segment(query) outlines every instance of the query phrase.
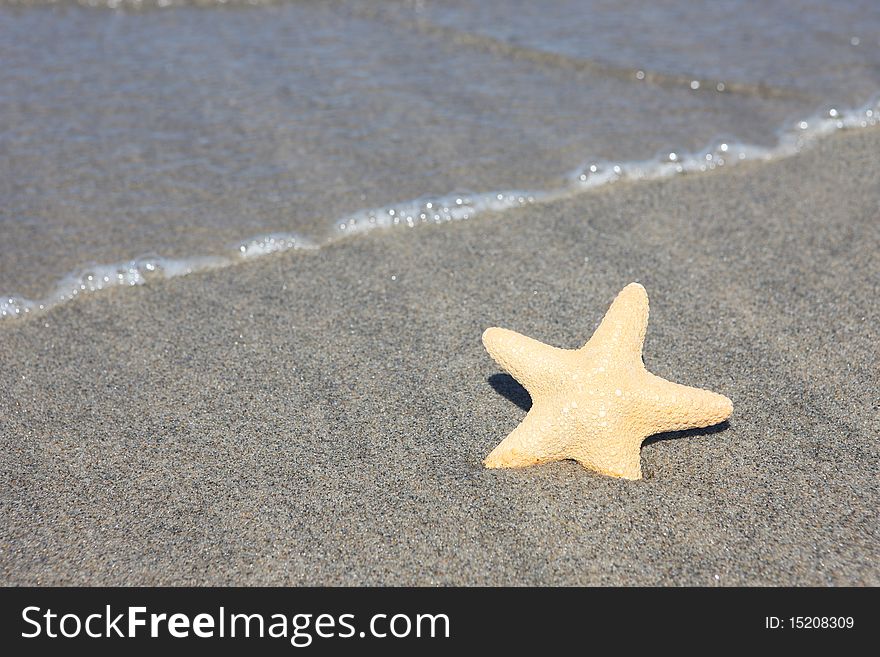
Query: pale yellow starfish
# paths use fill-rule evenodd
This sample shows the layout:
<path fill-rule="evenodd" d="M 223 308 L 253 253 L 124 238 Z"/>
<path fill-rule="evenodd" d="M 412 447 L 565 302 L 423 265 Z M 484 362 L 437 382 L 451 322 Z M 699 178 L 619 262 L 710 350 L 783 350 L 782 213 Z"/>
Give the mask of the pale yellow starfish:
<path fill-rule="evenodd" d="M 484 463 L 487 468 L 520 467 L 573 458 L 585 467 L 606 475 L 631 479 L 641 479 L 640 450 L 642 441 L 651 434 L 710 426 L 726 420 L 732 412 L 732 403 L 727 397 L 708 391 L 672 383 L 648 372 L 643 364 L 642 349 L 648 321 L 648 297 L 643 285 L 632 283 L 620 292 L 590 340 L 581 349 L 569 350 L 552 347 L 512 331 L 499 328 L 488 328 L 483 335 L 483 342 L 490 355 L 530 393 L 533 405 L 523 422 L 487 456 Z"/>

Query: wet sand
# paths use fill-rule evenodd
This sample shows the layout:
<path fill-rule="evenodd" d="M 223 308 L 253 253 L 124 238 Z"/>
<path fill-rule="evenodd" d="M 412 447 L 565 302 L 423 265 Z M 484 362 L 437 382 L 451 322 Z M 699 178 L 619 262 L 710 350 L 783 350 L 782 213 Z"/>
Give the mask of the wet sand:
<path fill-rule="evenodd" d="M 221 270 L 94 295 L 24 322 L 0 325 L 0 570 L 4 584 L 419 584 L 880 585 L 878 518 L 880 207 L 880 131 L 839 134 L 792 159 L 658 182 L 626 184 L 455 225 L 372 232 L 311 252 L 290 252 Z M 568 462 L 514 471 L 486 471 L 479 461 L 523 418 L 529 399 L 485 354 L 479 336 L 488 325 L 508 327 L 561 347 L 576 347 L 588 338 L 617 292 L 634 279 L 646 285 L 652 305 L 644 358 L 650 371 L 683 384 L 710 388 L 734 400 L 731 422 L 718 428 L 650 438 L 642 448 L 643 482 L 603 478 Z"/>

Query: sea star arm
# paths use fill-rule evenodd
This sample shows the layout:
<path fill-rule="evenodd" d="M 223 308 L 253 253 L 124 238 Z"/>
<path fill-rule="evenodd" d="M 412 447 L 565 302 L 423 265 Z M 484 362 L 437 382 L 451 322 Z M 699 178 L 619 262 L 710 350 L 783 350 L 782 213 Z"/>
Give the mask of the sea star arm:
<path fill-rule="evenodd" d="M 582 351 L 587 353 L 599 351 L 603 352 L 618 362 L 628 361 L 641 363 L 642 349 L 647 328 L 649 309 L 647 292 L 643 286 L 637 283 L 631 283 L 624 288 L 615 299 L 598 327 L 588 342 L 582 347 Z"/>
<path fill-rule="evenodd" d="M 526 417 L 484 460 L 484 465 L 488 468 L 517 468 L 559 460 L 568 457 L 563 453 L 567 435 L 570 429 L 565 422 L 560 422 L 558 415 L 534 404 Z"/>
<path fill-rule="evenodd" d="M 645 371 L 643 377 L 643 384 L 637 395 L 637 407 L 640 411 L 637 415 L 645 417 L 646 435 L 671 431 L 675 431 L 712 426 L 729 418 L 732 412 L 732 401 L 726 397 L 710 391 L 674 383 Z"/>
<path fill-rule="evenodd" d="M 571 352 L 550 346 L 510 330 L 498 328 L 488 328 L 483 335 L 483 342 L 488 352 L 497 363 L 527 389 L 533 397 L 537 391 L 544 390 L 551 386 L 553 381 L 561 379 L 566 369 L 565 355 Z"/>
<path fill-rule="evenodd" d="M 599 428 L 594 433 L 594 439 L 576 442 L 569 448 L 567 456 L 576 460 L 585 467 L 605 475 L 634 480 L 641 479 L 640 448 L 647 435 L 638 422 L 629 422 L 624 418 L 610 424 L 606 429 Z"/>

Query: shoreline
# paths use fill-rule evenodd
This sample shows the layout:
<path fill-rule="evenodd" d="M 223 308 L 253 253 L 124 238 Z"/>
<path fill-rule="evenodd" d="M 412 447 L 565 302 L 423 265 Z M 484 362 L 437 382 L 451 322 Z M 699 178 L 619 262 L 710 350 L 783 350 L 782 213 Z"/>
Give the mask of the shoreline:
<path fill-rule="evenodd" d="M 599 190 L 457 224 L 410 231 L 377 231 L 310 251 L 278 253 L 240 267 L 201 272 L 57 307 L 36 319 L 3 326 L 0 379 L 8 394 L 0 404 L 4 488 L 0 562 L 4 584 L 501 584 L 878 585 L 880 554 L 876 531 L 879 420 L 869 400 L 878 398 L 878 335 L 880 134 L 874 129 L 833 134 L 797 156 L 707 176 L 682 176 Z M 726 428 L 650 438 L 642 448 L 643 482 L 604 479 L 568 462 L 514 471 L 484 471 L 479 462 L 522 418 L 527 400 L 499 371 L 479 343 L 483 328 L 501 325 L 564 348 L 586 341 L 617 291 L 632 280 L 646 285 L 652 306 L 644 357 L 650 371 L 674 381 L 717 391 L 734 400 L 734 415 Z"/>
<path fill-rule="evenodd" d="M 158 278 L 174 278 L 208 270 L 235 266 L 249 260 L 291 250 L 307 250 L 324 248 L 348 237 L 375 230 L 438 225 L 475 219 L 479 215 L 517 210 L 530 205 L 551 203 L 623 182 L 650 182 L 680 175 L 700 174 L 747 164 L 764 163 L 790 158 L 816 146 L 818 142 L 842 131 L 874 129 L 880 119 L 880 95 L 857 108 L 843 111 L 832 108 L 826 115 L 817 114 L 780 128 L 777 144 L 766 147 L 717 139 L 694 153 L 670 152 L 664 157 L 644 161 L 614 162 L 598 161 L 580 166 L 566 176 L 567 182 L 561 186 L 537 190 L 510 190 L 425 197 L 354 212 L 333 222 L 333 231 L 322 238 L 289 232 L 267 232 L 241 240 L 221 253 L 194 255 L 182 258 L 143 255 L 115 263 L 91 263 L 63 276 L 43 298 L 30 299 L 15 293 L 0 293 L 0 322 L 20 320 L 40 315 L 58 305 L 107 289 L 143 285 Z"/>

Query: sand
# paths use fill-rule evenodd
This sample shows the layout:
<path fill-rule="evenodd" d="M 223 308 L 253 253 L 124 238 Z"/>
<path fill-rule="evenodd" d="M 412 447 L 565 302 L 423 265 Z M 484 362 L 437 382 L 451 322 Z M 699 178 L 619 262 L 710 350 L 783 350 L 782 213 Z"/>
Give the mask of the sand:
<path fill-rule="evenodd" d="M 4 584 L 148 584 L 879 585 L 878 505 L 880 217 L 880 132 L 865 131 L 834 136 L 797 158 L 651 183 L 622 184 L 576 197 L 453 225 L 373 232 L 312 252 L 283 253 L 236 267 L 92 296 L 23 323 L 0 325 L 0 570 Z M 479 339 L 484 327 L 502 325 L 559 346 L 576 347 L 588 338 L 618 290 L 633 280 L 646 285 L 652 302 L 644 360 L 651 371 L 681 383 L 717 390 L 734 400 L 735 412 L 727 426 L 648 439 L 642 450 L 643 482 L 606 479 L 569 462 L 512 471 L 484 471 L 480 460 L 523 418 L 529 399 L 487 356 Z"/>

